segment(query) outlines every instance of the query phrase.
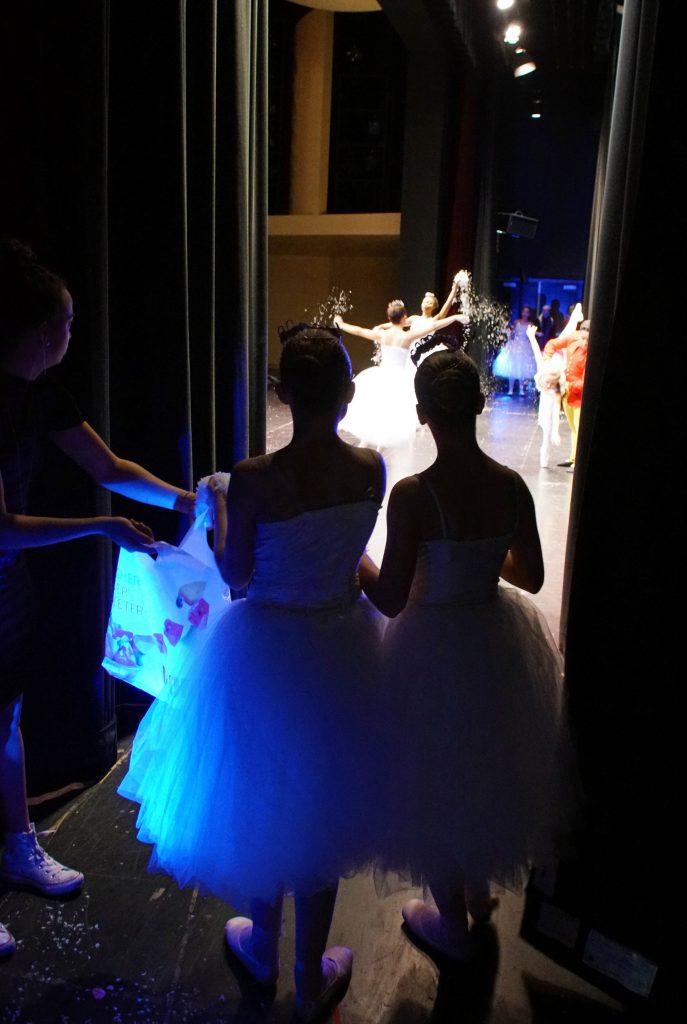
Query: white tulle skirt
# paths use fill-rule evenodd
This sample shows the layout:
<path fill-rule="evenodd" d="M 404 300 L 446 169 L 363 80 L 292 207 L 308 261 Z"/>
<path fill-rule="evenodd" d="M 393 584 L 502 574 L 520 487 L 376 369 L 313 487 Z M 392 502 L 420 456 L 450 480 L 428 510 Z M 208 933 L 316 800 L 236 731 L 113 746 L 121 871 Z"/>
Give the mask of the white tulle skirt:
<path fill-rule="evenodd" d="M 494 360 L 492 367 L 492 373 L 497 376 L 513 379 L 522 380 L 533 378 L 537 369 L 535 358 L 528 338 L 525 331 L 516 327 L 510 338 L 500 350 Z"/>
<path fill-rule="evenodd" d="M 154 844 L 150 869 L 164 869 L 182 885 L 194 884 L 246 911 L 253 897 L 270 901 L 287 892 L 313 893 L 368 865 L 376 849 L 379 805 L 383 800 L 380 767 L 386 758 L 379 700 L 379 616 L 366 599 L 360 597 L 352 605 L 330 609 L 298 610 L 239 599 L 230 606 L 208 640 L 196 665 L 187 673 L 174 700 L 155 701 L 141 723 L 132 750 L 130 768 L 118 791 L 141 805 L 137 823 L 141 841 Z"/>
<path fill-rule="evenodd" d="M 550 863 L 558 836 L 570 827 L 578 808 L 572 746 L 567 730 L 563 697 L 561 657 L 539 609 L 518 591 L 500 586 L 497 599 L 484 605 L 413 605 L 389 623 L 385 633 L 386 689 L 394 747 L 404 755 L 395 758 L 395 788 L 388 787 L 395 804 L 380 866 L 414 884 L 452 886 L 457 878 L 484 879 L 518 889 L 532 864 Z M 384 885 L 384 869 L 377 875 Z"/>
<path fill-rule="evenodd" d="M 396 447 L 411 440 L 419 426 L 416 410 L 416 400 L 413 383 L 415 368 L 403 351 L 404 364 L 372 366 L 360 372 L 355 378 L 355 394 L 346 414 L 339 425 L 341 429 L 358 438 L 361 444 L 378 448 Z M 382 352 L 383 359 L 388 355 Z"/>

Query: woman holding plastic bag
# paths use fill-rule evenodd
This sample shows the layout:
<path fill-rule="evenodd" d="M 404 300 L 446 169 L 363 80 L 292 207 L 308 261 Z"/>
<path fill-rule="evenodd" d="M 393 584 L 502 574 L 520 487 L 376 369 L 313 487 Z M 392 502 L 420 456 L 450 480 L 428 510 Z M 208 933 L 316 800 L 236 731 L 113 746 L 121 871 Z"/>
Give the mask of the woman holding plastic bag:
<path fill-rule="evenodd" d="M 69 344 L 73 313 L 72 298 L 62 278 L 39 263 L 30 248 L 15 240 L 2 240 L 0 244 L 0 819 L 5 841 L 0 867 L 0 880 L 9 885 L 30 888 L 44 895 L 61 895 L 81 888 L 83 875 L 56 862 L 38 845 L 33 825 L 28 820 L 24 757 L 20 728 L 21 696 L 29 677 L 28 665 L 32 649 L 32 618 L 30 581 L 22 552 L 24 548 L 44 546 L 94 534 L 106 536 L 126 550 L 146 551 L 154 539 L 148 527 L 134 520 L 118 517 L 56 518 L 30 515 L 30 487 L 53 443 L 103 487 L 139 501 L 192 514 L 196 496 L 161 480 L 139 465 L 117 457 L 83 417 L 70 395 L 54 382 L 48 370 L 62 362 Z M 0 956 L 12 953 L 15 943 L 6 929 L 0 925 Z"/>

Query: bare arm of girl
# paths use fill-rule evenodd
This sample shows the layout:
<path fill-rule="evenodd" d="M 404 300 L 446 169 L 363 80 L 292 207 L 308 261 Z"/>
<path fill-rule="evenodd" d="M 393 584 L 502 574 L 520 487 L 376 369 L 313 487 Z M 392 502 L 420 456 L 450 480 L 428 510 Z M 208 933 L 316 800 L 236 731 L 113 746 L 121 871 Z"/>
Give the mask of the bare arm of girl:
<path fill-rule="evenodd" d="M 516 475 L 518 514 L 518 523 L 515 535 L 500 572 L 501 578 L 515 586 L 531 593 L 536 593 L 541 589 L 544 579 L 544 569 L 540 538 L 537 526 L 534 504 L 530 491 L 520 476 Z"/>
<path fill-rule="evenodd" d="M 537 332 L 536 325 L 533 324 L 528 327 L 526 331 L 535 360 L 538 372 L 542 370 L 544 360 L 542 354 L 540 347 L 537 340 Z"/>
<path fill-rule="evenodd" d="M 378 340 L 379 330 L 372 330 L 354 325 L 349 324 L 343 321 L 339 315 L 334 317 L 334 325 L 345 332 L 365 339 L 374 342 Z"/>
<path fill-rule="evenodd" d="M 256 493 L 260 478 L 255 460 L 245 460 L 236 465 L 232 471 L 226 496 L 222 490 L 211 489 L 215 497 L 214 518 L 215 525 L 214 548 L 215 559 L 223 579 L 233 590 L 241 590 L 250 582 L 254 569 L 254 552 L 256 517 Z"/>
<path fill-rule="evenodd" d="M 139 522 L 121 517 L 100 516 L 77 518 L 63 518 L 12 514 L 6 510 L 2 480 L 0 475 L 0 548 L 14 550 L 41 547 L 89 536 L 98 535 L 109 537 L 112 541 L 130 551 L 149 551 L 154 538 L 150 528 Z"/>
<path fill-rule="evenodd" d="M 455 299 L 458 287 L 457 274 L 453 280 L 451 289 L 443 305 L 437 314 L 435 319 L 439 320 L 445 318 L 451 309 Z"/>
<path fill-rule="evenodd" d="M 465 324 L 469 319 L 465 314 L 454 314 L 450 316 L 442 319 L 436 319 L 431 330 L 437 331 L 457 322 Z M 408 344 L 417 339 L 426 336 L 428 332 L 427 326 L 419 328 L 412 328 L 405 333 L 408 340 Z"/>
<path fill-rule="evenodd" d="M 387 617 L 395 617 L 406 605 L 415 571 L 420 535 L 420 524 L 419 483 L 415 478 L 410 477 L 398 482 L 391 491 L 387 513 L 387 538 L 381 568 L 377 567 L 369 556 L 364 555 L 359 567 L 359 576 L 362 589 L 375 606 Z"/>
<path fill-rule="evenodd" d="M 172 485 L 160 479 L 138 464 L 116 456 L 92 427 L 85 422 L 75 427 L 55 432 L 50 436 L 55 444 L 96 482 L 107 489 L 144 503 L 171 509 L 193 515 L 195 504 L 195 494 Z"/>

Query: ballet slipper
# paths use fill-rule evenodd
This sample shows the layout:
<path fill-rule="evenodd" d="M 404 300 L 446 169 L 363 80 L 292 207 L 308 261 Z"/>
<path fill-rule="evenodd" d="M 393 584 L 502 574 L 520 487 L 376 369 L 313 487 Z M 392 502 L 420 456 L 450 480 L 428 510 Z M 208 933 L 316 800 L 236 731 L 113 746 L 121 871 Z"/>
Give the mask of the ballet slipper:
<path fill-rule="evenodd" d="M 467 927 L 454 926 L 443 918 L 438 908 L 419 899 L 412 899 L 402 907 L 402 916 L 407 927 L 423 944 L 451 959 L 462 961 L 469 959 L 471 949 Z"/>
<path fill-rule="evenodd" d="M 237 916 L 227 921 L 225 927 L 225 936 L 228 947 L 258 983 L 267 986 L 272 986 L 276 983 L 279 972 L 278 947 L 277 941 L 273 942 L 274 947 L 266 960 L 259 959 L 255 954 L 253 943 L 253 922 L 247 918 Z"/>

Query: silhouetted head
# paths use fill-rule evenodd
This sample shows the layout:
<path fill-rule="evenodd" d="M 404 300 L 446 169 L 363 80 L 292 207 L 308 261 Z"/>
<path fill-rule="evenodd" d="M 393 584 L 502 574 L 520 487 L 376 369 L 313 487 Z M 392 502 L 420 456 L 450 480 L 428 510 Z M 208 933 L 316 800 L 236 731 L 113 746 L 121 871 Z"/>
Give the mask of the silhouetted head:
<path fill-rule="evenodd" d="M 416 396 L 421 413 L 438 426 L 446 428 L 460 428 L 474 424 L 475 417 L 484 409 L 484 396 L 481 391 L 479 371 L 473 360 L 461 351 L 441 351 L 428 355 L 420 365 L 414 378 Z"/>
<path fill-rule="evenodd" d="M 14 346 L 29 333 L 43 324 L 49 325 L 64 312 L 67 306 L 71 307 L 71 300 L 64 280 L 58 275 L 41 265 L 29 246 L 15 239 L 1 239 L 0 244 L 0 349 L 5 350 Z"/>
<path fill-rule="evenodd" d="M 319 414 L 334 410 L 350 399 L 346 397 L 352 381 L 352 370 L 349 357 L 336 330 L 315 325 L 297 324 L 287 329 L 280 329 L 280 336 L 283 346 L 279 365 L 280 379 L 280 396 L 305 412 Z"/>
<path fill-rule="evenodd" d="M 405 306 L 402 300 L 394 299 L 388 304 L 387 311 L 387 315 L 390 322 L 394 324 L 400 324 L 407 316 Z"/>

